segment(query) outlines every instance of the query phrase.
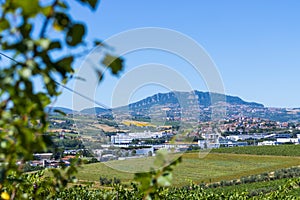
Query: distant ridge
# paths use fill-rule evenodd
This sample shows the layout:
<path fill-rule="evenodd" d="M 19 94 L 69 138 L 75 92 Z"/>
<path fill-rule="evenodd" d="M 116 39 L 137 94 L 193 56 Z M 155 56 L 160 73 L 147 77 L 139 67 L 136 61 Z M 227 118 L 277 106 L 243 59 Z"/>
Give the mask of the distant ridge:
<path fill-rule="evenodd" d="M 245 105 L 253 107 L 264 107 L 264 105 L 262 104 L 257 103 L 253 102 L 247 102 L 238 97 L 221 94 L 205 92 L 197 91 L 198 90 L 191 92 L 179 92 L 159 93 L 141 100 L 134 103 L 129 104 L 129 108 L 147 107 L 152 106 L 155 104 L 161 105 L 168 104 L 180 104 L 179 100 L 178 102 L 178 97 L 181 99 L 185 99 L 182 101 L 188 100 L 189 96 L 193 96 L 197 98 L 199 106 L 206 107 L 208 107 L 212 105 L 211 99 L 212 100 L 213 99 L 216 101 L 213 103 L 219 102 L 223 102 L 232 105 Z"/>
<path fill-rule="evenodd" d="M 159 93 L 122 107 L 108 109 L 99 107 L 87 108 L 80 111 L 74 111 L 71 109 L 60 107 L 46 108 L 52 112 L 49 114 L 58 114 L 53 112 L 55 110 L 60 110 L 65 113 L 68 114 L 100 115 L 112 117 L 112 112 L 114 112 L 114 116 L 123 117 L 123 119 L 127 117 L 138 120 L 143 120 L 155 117 L 165 117 L 171 120 L 179 120 L 183 116 L 187 116 L 191 114 L 191 117 L 195 117 L 197 113 L 201 121 L 211 121 L 211 114 L 214 106 L 222 105 L 226 110 L 226 116 L 223 116 L 227 119 L 241 117 L 251 117 L 267 119 L 275 121 L 300 121 L 300 108 L 270 108 L 266 107 L 262 104 L 254 102 L 249 102 L 245 101 L 239 97 L 235 96 L 213 93 L 197 91 L 193 91 L 191 92 L 177 92 Z"/>

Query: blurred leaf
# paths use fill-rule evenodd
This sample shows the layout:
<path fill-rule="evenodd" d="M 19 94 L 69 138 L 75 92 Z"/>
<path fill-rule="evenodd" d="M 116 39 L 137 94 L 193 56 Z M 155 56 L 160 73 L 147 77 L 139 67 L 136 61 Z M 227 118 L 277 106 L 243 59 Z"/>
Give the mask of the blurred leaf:
<path fill-rule="evenodd" d="M 14 0 L 16 1 L 12 1 L 12 5 L 17 8 L 22 8 L 22 14 L 26 17 L 34 17 L 40 10 L 39 1 L 37 0 L 29 0 L 31 1 L 25 0 Z"/>
<path fill-rule="evenodd" d="M 111 72 L 114 74 L 116 74 L 123 69 L 123 59 L 119 57 L 113 56 L 109 54 L 106 54 L 103 60 L 102 59 L 102 64 L 111 69 Z"/>
<path fill-rule="evenodd" d="M 165 186 L 171 186 L 172 178 L 172 173 L 168 173 L 170 172 L 166 173 L 165 173 L 157 179 L 157 183 L 161 186 L 167 187 Z"/>
<path fill-rule="evenodd" d="M 30 39 L 30 37 L 31 39 L 30 34 L 32 30 L 32 25 L 28 23 L 26 24 L 25 22 L 23 25 L 19 27 L 19 29 L 24 39 L 26 38 Z"/>
<path fill-rule="evenodd" d="M 95 9 L 97 5 L 98 1 L 99 0 L 87 0 L 88 4 L 90 5 L 92 9 Z"/>
<path fill-rule="evenodd" d="M 9 22 L 5 19 L 1 19 L 0 24 L 0 31 L 2 31 L 8 29 L 10 26 Z"/>
<path fill-rule="evenodd" d="M 55 19 L 54 23 L 53 24 L 53 28 L 58 31 L 61 31 L 69 27 L 71 23 L 70 24 L 70 20 L 69 16 L 64 13 L 60 12 L 56 13 L 54 17 Z"/>
<path fill-rule="evenodd" d="M 60 114 L 64 116 L 66 116 L 66 113 L 58 109 L 54 109 L 53 113 L 54 112 Z"/>
<path fill-rule="evenodd" d="M 158 167 L 163 167 L 165 165 L 166 159 L 166 158 L 168 154 L 167 150 L 163 149 L 161 149 L 157 151 L 156 156 L 154 161 L 154 165 Z"/>
<path fill-rule="evenodd" d="M 57 31 L 61 31 L 64 30 L 64 27 L 58 24 L 56 20 L 53 24 L 53 29 Z"/>
<path fill-rule="evenodd" d="M 98 77 L 98 82 L 102 81 L 103 77 L 103 72 L 101 70 L 97 69 L 95 69 L 96 73 Z"/>
<path fill-rule="evenodd" d="M 61 45 L 59 41 L 55 41 L 51 42 L 49 46 L 49 50 L 56 49 L 56 48 L 60 49 L 61 47 Z"/>
<path fill-rule="evenodd" d="M 152 182 L 152 176 L 153 176 L 152 172 L 148 172 L 144 173 L 135 173 L 134 178 L 134 180 L 139 182 L 140 183 L 140 187 L 142 191 L 146 191 L 151 186 Z"/>
<path fill-rule="evenodd" d="M 58 5 L 62 8 L 64 9 L 68 9 L 68 5 L 64 2 L 62 1 L 58 1 Z"/>
<path fill-rule="evenodd" d="M 66 57 L 58 61 L 56 64 L 61 67 L 66 66 L 70 66 L 73 61 L 73 57 L 71 55 L 70 57 Z"/>
<path fill-rule="evenodd" d="M 44 50 L 49 48 L 50 42 L 50 40 L 45 38 L 40 38 L 42 39 L 36 40 L 36 44 L 42 47 L 43 50 L 44 48 Z"/>
<path fill-rule="evenodd" d="M 33 74 L 32 73 L 31 69 L 27 68 L 23 68 L 23 69 L 19 71 L 19 73 L 22 77 L 26 79 L 31 78 L 29 77 Z"/>
<path fill-rule="evenodd" d="M 97 5 L 100 0 L 79 0 L 79 2 L 87 4 L 91 7 L 91 9 L 95 10 L 97 6 Z"/>
<path fill-rule="evenodd" d="M 55 63 L 55 67 L 59 73 L 63 76 L 65 76 L 67 72 L 68 73 L 73 72 L 73 70 L 71 66 L 72 63 L 74 59 L 71 55 L 70 57 L 66 57 L 60 60 Z"/>
<path fill-rule="evenodd" d="M 52 6 L 47 6 L 42 8 L 42 13 L 46 16 L 50 16 L 51 15 L 53 10 L 52 11 Z"/>
<path fill-rule="evenodd" d="M 82 40 L 82 39 L 85 33 L 85 28 L 83 24 L 75 24 L 73 25 L 71 26 L 73 27 L 70 27 L 67 33 L 66 38 L 67 44 L 71 46 L 75 46 L 83 41 Z"/>

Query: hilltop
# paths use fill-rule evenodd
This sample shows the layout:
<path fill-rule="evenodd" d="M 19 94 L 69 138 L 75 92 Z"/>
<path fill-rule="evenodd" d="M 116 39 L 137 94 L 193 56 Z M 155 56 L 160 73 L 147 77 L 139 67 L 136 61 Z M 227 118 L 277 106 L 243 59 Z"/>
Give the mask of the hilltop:
<path fill-rule="evenodd" d="M 212 121 L 212 112 L 218 111 L 223 112 L 222 118 L 250 117 L 261 118 L 270 120 L 283 122 L 288 121 L 300 121 L 300 109 L 292 108 L 293 109 L 279 108 L 275 108 L 265 107 L 263 104 L 255 102 L 248 102 L 239 97 L 215 93 L 197 91 L 187 92 L 177 92 L 160 93 L 153 95 L 133 103 L 120 107 L 109 109 L 97 107 L 84 109 L 80 111 L 74 111 L 64 108 L 54 108 L 51 110 L 58 109 L 68 114 L 72 113 L 90 115 L 107 115 L 108 117 L 112 117 L 112 115 L 125 118 L 132 118 L 138 120 L 146 120 L 152 118 L 163 118 L 169 120 L 183 120 L 184 118 L 203 121 Z"/>

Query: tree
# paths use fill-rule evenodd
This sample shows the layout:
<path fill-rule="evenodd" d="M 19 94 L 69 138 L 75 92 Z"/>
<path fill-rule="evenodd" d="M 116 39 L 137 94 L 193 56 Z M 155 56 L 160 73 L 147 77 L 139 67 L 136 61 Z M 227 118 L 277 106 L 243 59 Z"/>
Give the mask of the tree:
<path fill-rule="evenodd" d="M 131 152 L 131 156 L 136 156 L 136 152 L 137 153 L 135 149 L 134 148 Z"/>
<path fill-rule="evenodd" d="M 46 140 L 44 137 L 48 127 L 46 108 L 52 100 L 60 94 L 60 90 L 59 86 L 68 82 L 72 77 L 74 72 L 72 66 L 78 56 L 81 49 L 87 49 L 99 45 L 105 46 L 100 41 L 95 40 L 93 44 L 85 39 L 87 31 L 85 24 L 74 20 L 68 11 L 69 7 L 66 0 L 41 1 L 37 0 L 8 0 L 1 1 L 0 16 L 0 50 L 1 58 L 5 60 L 5 66 L 1 66 L 0 73 L 0 166 L 0 190 L 9 195 L 11 199 L 19 199 L 22 195 L 20 183 L 20 179 L 22 176 L 22 166 L 15 163 L 24 163 L 32 158 L 34 152 L 47 151 L 47 146 L 51 141 Z M 122 59 L 107 52 L 101 62 L 103 66 L 109 69 L 115 74 L 122 69 L 123 63 Z M 71 167 L 66 170 L 65 176 L 59 171 L 53 171 L 54 177 L 57 179 L 52 182 L 57 189 L 66 184 L 72 177 L 72 172 L 76 171 L 76 168 Z M 95 10 L 99 0 L 78 0 L 76 1 L 84 6 L 88 6 L 91 10 Z M 101 80 L 103 73 L 100 68 L 95 70 Z M 44 89 L 37 89 L 37 79 Z M 55 32 L 55 34 L 49 34 L 49 31 Z M 66 49 L 70 51 L 63 51 Z"/>

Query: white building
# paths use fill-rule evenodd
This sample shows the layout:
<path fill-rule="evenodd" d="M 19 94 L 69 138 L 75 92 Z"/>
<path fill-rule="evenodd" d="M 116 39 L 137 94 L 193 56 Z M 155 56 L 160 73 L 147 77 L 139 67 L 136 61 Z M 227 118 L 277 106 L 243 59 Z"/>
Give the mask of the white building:
<path fill-rule="evenodd" d="M 300 140 L 299 138 L 277 138 L 277 143 L 282 143 L 280 144 L 284 143 L 288 143 L 299 144 L 299 140 Z"/>
<path fill-rule="evenodd" d="M 111 143 L 116 144 L 129 144 L 135 139 L 142 139 L 155 138 L 159 138 L 163 137 L 163 133 L 159 132 L 154 132 L 146 131 L 144 132 L 130 133 L 126 134 L 122 133 L 123 134 L 118 134 L 114 136 L 111 136 Z"/>
<path fill-rule="evenodd" d="M 275 141 L 262 141 L 264 142 L 260 142 L 259 141 L 258 146 L 268 146 L 277 145 L 277 142 Z"/>
<path fill-rule="evenodd" d="M 208 140 L 198 140 L 198 146 L 202 149 L 209 149 L 218 148 L 220 147 L 220 143 L 218 141 L 217 143 L 211 142 Z"/>

